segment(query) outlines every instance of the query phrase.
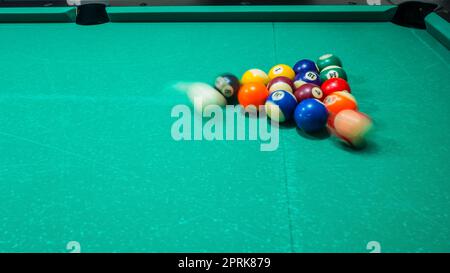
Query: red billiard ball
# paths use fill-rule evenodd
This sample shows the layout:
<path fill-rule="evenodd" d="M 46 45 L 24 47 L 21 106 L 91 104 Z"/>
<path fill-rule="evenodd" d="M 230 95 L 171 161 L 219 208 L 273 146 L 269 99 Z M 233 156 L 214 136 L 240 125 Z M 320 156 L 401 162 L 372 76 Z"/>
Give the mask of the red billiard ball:
<path fill-rule="evenodd" d="M 335 92 L 341 91 L 345 91 L 351 94 L 351 90 L 349 85 L 347 81 L 341 78 L 331 78 L 322 83 L 321 88 L 324 94 L 324 97 L 326 97 L 332 93 Z"/>
<path fill-rule="evenodd" d="M 306 83 L 297 88 L 294 94 L 294 95 L 299 103 L 300 102 L 306 99 L 311 98 L 322 100 L 324 99 L 323 93 L 320 87 L 314 84 L 308 83 Z"/>

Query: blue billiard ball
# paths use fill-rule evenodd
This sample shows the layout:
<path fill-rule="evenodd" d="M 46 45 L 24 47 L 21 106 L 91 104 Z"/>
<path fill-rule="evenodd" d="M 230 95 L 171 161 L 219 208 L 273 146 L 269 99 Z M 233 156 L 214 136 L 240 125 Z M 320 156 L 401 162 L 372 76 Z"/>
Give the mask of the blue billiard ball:
<path fill-rule="evenodd" d="M 313 71 L 308 71 L 304 72 L 301 72 L 295 76 L 294 83 L 295 87 L 298 88 L 304 84 L 307 83 L 311 83 L 320 86 L 321 84 L 320 77 L 318 73 Z"/>
<path fill-rule="evenodd" d="M 326 108 L 324 104 L 318 100 L 310 98 L 311 99 L 306 99 L 299 103 L 296 108 L 294 112 L 294 119 L 298 127 L 307 133 L 311 133 L 316 132 L 325 128 L 327 121 L 328 117 L 328 113 Z"/>
<path fill-rule="evenodd" d="M 293 66 L 294 73 L 298 74 L 302 72 L 312 71 L 318 73 L 319 73 L 319 70 L 315 62 L 311 60 L 307 59 L 303 59 L 299 61 Z"/>
<path fill-rule="evenodd" d="M 297 101 L 294 95 L 288 91 L 282 90 L 276 90 L 270 94 L 265 104 L 265 109 L 268 116 L 272 119 L 278 122 L 283 122 L 292 118 L 293 113 L 297 105 Z"/>

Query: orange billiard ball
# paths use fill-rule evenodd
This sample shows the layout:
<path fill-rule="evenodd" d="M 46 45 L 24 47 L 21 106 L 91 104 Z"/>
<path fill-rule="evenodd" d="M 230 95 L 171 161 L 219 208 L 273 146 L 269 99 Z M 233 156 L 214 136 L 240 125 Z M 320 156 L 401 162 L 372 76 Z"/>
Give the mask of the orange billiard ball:
<path fill-rule="evenodd" d="M 332 127 L 334 126 L 334 119 L 335 117 L 340 111 L 349 109 L 352 110 L 357 110 L 358 106 L 355 98 L 349 93 L 345 91 L 338 91 L 340 92 L 335 92 L 325 98 L 323 102 L 324 102 L 325 106 L 327 109 L 329 114 L 328 125 Z"/>
<path fill-rule="evenodd" d="M 253 106 L 257 108 L 262 105 L 264 105 L 269 95 L 269 91 L 265 85 L 259 82 L 251 82 L 253 83 L 248 83 L 241 86 L 238 92 L 238 100 L 239 104 L 246 108 L 249 106 Z"/>

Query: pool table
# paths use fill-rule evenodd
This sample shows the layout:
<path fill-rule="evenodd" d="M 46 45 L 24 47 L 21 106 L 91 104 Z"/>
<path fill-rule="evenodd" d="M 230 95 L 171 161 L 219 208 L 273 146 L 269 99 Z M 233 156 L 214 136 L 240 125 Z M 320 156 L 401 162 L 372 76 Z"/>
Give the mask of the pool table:
<path fill-rule="evenodd" d="M 450 252 L 450 30 L 448 21 L 433 11 L 425 17 L 425 28 L 414 28 L 392 23 L 399 6 L 391 4 L 378 5 L 138 6 L 106 6 L 109 22 L 92 25 L 77 25 L 77 7 L 0 7 L 0 252 L 363 252 Z M 351 149 L 331 134 L 306 135 L 291 124 L 279 126 L 279 148 L 269 152 L 260 150 L 261 140 L 177 141 L 170 135 L 175 119 L 170 114 L 174 106 L 188 103 L 186 96 L 176 88 L 180 82 L 213 82 L 217 74 L 229 72 L 239 76 L 249 68 L 269 69 L 277 63 L 293 64 L 301 58 L 316 59 L 324 53 L 333 53 L 341 58 L 360 110 L 371 116 L 375 125 L 363 149 Z"/>

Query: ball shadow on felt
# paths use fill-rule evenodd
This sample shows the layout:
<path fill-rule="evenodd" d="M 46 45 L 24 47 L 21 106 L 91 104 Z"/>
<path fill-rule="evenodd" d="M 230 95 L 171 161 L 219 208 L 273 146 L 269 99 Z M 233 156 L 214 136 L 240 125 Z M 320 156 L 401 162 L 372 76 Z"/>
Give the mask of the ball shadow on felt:
<path fill-rule="evenodd" d="M 311 133 L 307 133 L 299 128 L 296 128 L 297 134 L 305 138 L 312 140 L 323 140 L 329 138 L 331 135 L 327 128 L 324 128 L 316 132 Z"/>
<path fill-rule="evenodd" d="M 332 140 L 335 146 L 342 150 L 346 152 L 357 154 L 375 154 L 379 153 L 380 149 L 380 147 L 374 142 L 369 139 L 364 140 L 364 141 L 357 146 L 352 145 L 336 137 L 333 137 Z"/>

